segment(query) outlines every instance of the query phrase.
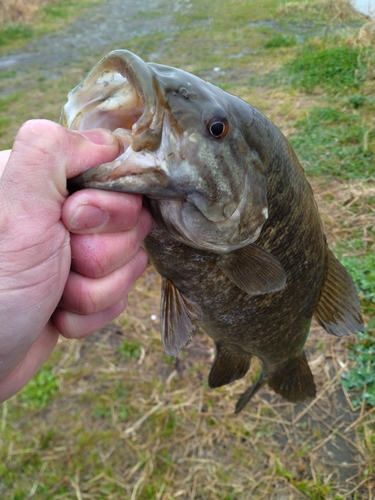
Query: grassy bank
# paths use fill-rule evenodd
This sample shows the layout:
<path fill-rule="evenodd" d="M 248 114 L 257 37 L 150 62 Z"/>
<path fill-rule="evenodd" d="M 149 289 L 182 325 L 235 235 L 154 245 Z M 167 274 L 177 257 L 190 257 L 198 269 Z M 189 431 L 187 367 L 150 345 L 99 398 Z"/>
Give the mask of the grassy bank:
<path fill-rule="evenodd" d="M 159 278 L 150 267 L 130 295 L 130 307 L 116 322 L 84 341 L 63 341 L 45 367 L 21 393 L 3 405 L 0 412 L 0 497 L 9 499 L 195 499 L 354 500 L 371 499 L 374 493 L 375 455 L 374 411 L 375 386 L 373 361 L 375 325 L 369 321 L 375 312 L 374 240 L 375 184 L 375 64 L 373 44 L 364 34 L 365 20 L 350 10 L 346 2 L 320 1 L 283 2 L 276 0 L 249 2 L 245 0 L 195 0 L 182 2 L 174 14 L 176 31 L 136 37 L 122 46 L 149 60 L 181 67 L 247 100 L 272 119 L 291 141 L 312 183 L 330 244 L 350 271 L 359 290 L 366 321 L 366 331 L 354 348 L 354 339 L 334 339 L 314 324 L 307 343 L 307 353 L 318 388 L 318 398 L 308 405 L 292 405 L 264 389 L 241 414 L 233 416 L 235 400 L 257 376 L 259 368 L 255 363 L 246 379 L 216 390 L 208 389 L 206 380 L 213 355 L 213 345 L 202 332 L 181 354 L 178 364 L 163 353 L 159 333 Z M 57 120 L 68 91 L 79 82 L 98 57 L 93 53 L 83 65 L 72 64 L 65 72 L 64 79 L 40 78 L 40 74 L 30 69 L 26 94 L 17 74 L 1 74 L 0 91 L 8 91 L 0 100 L 0 139 L 2 147 L 9 147 L 20 124 L 31 116 Z M 78 12 L 67 2 L 70 16 Z M 9 92 L 10 82 L 21 90 Z M 158 12 L 149 12 L 157 24 Z M 61 28 L 69 17 L 60 17 Z M 162 8 L 172 8 L 166 1 Z"/>

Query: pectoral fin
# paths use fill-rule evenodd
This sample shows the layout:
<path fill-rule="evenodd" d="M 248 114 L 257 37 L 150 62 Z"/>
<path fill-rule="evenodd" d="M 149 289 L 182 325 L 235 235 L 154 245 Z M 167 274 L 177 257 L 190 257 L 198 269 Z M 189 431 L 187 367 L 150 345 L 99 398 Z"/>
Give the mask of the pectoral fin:
<path fill-rule="evenodd" d="M 161 333 L 163 345 L 165 352 L 171 356 L 176 357 L 182 348 L 191 342 L 199 326 L 201 311 L 199 307 L 186 298 L 172 282 L 163 276 L 162 285 L 161 312 Z"/>
<path fill-rule="evenodd" d="M 221 256 L 218 260 L 217 264 L 225 275 L 242 290 L 252 295 L 257 295 L 280 291 L 285 287 L 286 281 L 286 276 L 283 268 L 280 262 L 269 253 L 257 245 L 251 244 L 243 248 L 233 251 Z"/>
<path fill-rule="evenodd" d="M 347 334 L 362 332 L 364 327 L 360 307 L 359 298 L 354 283 L 344 267 L 330 250 L 328 250 L 328 271 L 318 304 L 315 310 L 314 315 L 320 325 L 329 333 L 340 337 Z"/>
<path fill-rule="evenodd" d="M 216 354 L 208 379 L 209 387 L 214 388 L 220 387 L 242 378 L 245 376 L 250 367 L 251 360 L 251 356 L 237 354 L 226 349 L 216 342 Z"/>

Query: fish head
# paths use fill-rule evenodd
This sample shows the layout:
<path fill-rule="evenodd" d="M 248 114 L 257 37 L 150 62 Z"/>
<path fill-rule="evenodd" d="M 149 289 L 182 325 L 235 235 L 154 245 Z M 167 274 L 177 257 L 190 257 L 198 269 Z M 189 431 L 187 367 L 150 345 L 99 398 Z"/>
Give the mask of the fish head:
<path fill-rule="evenodd" d="M 256 151 L 246 142 L 237 109 L 246 103 L 211 84 L 183 70 L 153 63 L 147 63 L 127 50 L 116 50 L 104 57 L 91 71 L 83 82 L 70 92 L 61 116 L 61 123 L 69 129 L 82 130 L 100 127 L 112 130 L 122 145 L 121 155 L 113 161 L 88 170 L 70 181 L 70 188 L 90 187 L 145 195 L 155 220 L 176 239 L 190 246 L 219 253 L 226 253 L 255 242 L 268 216 L 266 169 Z"/>

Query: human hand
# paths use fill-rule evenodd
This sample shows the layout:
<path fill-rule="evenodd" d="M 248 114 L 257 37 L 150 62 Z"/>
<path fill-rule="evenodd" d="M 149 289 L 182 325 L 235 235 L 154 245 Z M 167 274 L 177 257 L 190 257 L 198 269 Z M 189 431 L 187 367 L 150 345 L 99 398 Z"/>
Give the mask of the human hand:
<path fill-rule="evenodd" d="M 118 140 L 106 130 L 95 130 L 80 132 L 67 131 L 59 125 L 45 120 L 34 120 L 25 123 L 17 135 L 12 152 L 0 152 L 0 401 L 5 400 L 23 387 L 43 364 L 54 348 L 60 333 L 68 338 L 81 338 L 101 328 L 124 310 L 127 304 L 127 293 L 146 267 L 147 257 L 140 245 L 152 226 L 151 216 L 143 206 L 141 196 L 86 189 L 78 192 L 67 199 L 66 180 L 91 167 L 114 160 L 119 154 Z"/>

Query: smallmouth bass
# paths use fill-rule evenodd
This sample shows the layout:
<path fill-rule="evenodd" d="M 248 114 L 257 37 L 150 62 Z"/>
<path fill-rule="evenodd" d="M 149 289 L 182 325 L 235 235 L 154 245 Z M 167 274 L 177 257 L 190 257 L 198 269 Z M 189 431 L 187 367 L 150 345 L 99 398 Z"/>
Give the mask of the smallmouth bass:
<path fill-rule="evenodd" d="M 161 334 L 165 351 L 175 357 L 201 327 L 215 342 L 216 354 L 208 379 L 210 387 L 218 387 L 244 377 L 249 369 L 252 357 L 257 356 L 261 360 L 262 372 L 257 382 L 243 393 L 236 405 L 236 412 L 240 411 L 263 384 L 267 383 L 277 393 L 291 402 L 301 402 L 316 395 L 315 383 L 303 350 L 313 315 L 328 333 L 341 336 L 364 330 L 357 292 L 349 275 L 328 247 L 312 191 L 298 160 L 287 140 L 273 123 L 248 103 L 183 70 L 144 61 L 127 50 L 117 50 L 108 54 L 94 67 L 83 82 L 71 91 L 62 112 L 61 123 L 68 128 L 78 130 L 102 127 L 112 130 L 123 146 L 123 153 L 114 161 L 89 170 L 69 182 L 69 189 L 74 190 L 86 187 L 143 194 L 154 219 L 154 225 L 144 244 L 150 260 L 162 277 Z"/>

